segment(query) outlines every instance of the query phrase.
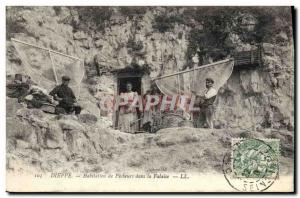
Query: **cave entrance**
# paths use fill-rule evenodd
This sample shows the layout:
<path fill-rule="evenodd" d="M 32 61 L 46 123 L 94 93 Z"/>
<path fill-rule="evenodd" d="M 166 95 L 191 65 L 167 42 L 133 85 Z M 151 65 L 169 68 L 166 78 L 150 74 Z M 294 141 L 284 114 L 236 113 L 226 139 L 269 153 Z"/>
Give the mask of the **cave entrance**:
<path fill-rule="evenodd" d="M 127 70 L 122 70 L 117 72 L 116 78 L 117 82 L 117 88 L 116 92 L 119 96 L 122 93 L 126 93 L 127 90 L 126 85 L 129 81 L 131 83 L 133 87 L 132 88 L 133 91 L 138 93 L 138 95 L 143 95 L 144 90 L 143 85 L 144 82 L 145 84 L 145 80 L 143 78 L 145 77 L 144 72 L 138 70 L 134 70 L 126 69 Z M 114 114 L 114 127 L 115 129 L 119 129 L 120 127 L 119 125 L 120 121 L 120 117 L 119 112 L 120 108 L 116 110 Z M 141 117 L 142 111 L 141 113 L 137 107 L 137 115 L 138 119 L 136 122 L 138 126 L 138 131 L 136 132 L 140 131 L 141 121 Z"/>
<path fill-rule="evenodd" d="M 127 89 L 126 90 L 126 85 L 129 81 L 133 86 L 133 88 L 132 88 L 134 92 L 137 92 L 140 96 L 141 92 L 141 77 L 133 76 L 132 77 L 128 77 L 118 78 L 118 96 L 121 93 L 125 93 Z"/>

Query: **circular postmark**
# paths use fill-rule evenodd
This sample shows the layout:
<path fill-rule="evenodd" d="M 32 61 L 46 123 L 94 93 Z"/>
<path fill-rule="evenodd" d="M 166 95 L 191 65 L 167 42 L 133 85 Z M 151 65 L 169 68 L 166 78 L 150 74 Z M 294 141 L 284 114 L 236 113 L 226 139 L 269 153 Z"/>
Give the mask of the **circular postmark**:
<path fill-rule="evenodd" d="M 271 139 L 267 141 L 256 139 L 233 139 L 231 153 L 225 153 L 223 160 L 223 173 L 225 178 L 231 187 L 238 191 L 247 192 L 260 192 L 264 191 L 270 187 L 275 181 L 278 177 L 279 169 L 278 161 L 279 145 L 279 141 Z"/>

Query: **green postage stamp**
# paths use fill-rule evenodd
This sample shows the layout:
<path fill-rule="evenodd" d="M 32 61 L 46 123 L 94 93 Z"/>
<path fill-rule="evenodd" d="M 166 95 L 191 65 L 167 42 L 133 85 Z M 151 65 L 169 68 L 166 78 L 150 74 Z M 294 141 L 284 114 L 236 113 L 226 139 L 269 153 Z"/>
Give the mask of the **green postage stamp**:
<path fill-rule="evenodd" d="M 239 191 L 250 192 L 257 191 L 264 191 L 270 187 L 279 176 L 280 139 L 247 139 L 235 138 L 232 139 L 231 152 L 231 156 L 224 157 L 224 163 L 223 165 L 224 175 L 229 184 L 235 189 Z"/>
<path fill-rule="evenodd" d="M 278 139 L 266 139 L 262 140 L 258 139 L 232 139 L 232 169 L 235 177 L 252 178 L 275 178 L 278 172 L 278 168 L 279 164 L 278 164 L 280 152 L 280 143 Z"/>

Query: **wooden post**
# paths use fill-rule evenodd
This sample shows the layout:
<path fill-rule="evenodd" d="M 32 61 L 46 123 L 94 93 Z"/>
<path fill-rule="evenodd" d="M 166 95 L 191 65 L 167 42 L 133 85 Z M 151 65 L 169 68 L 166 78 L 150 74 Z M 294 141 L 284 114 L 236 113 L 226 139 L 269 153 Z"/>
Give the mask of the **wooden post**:
<path fill-rule="evenodd" d="M 193 65 L 193 75 L 192 73 L 193 77 L 192 79 L 194 80 L 192 80 L 193 86 L 193 91 L 197 92 L 196 91 L 195 84 L 195 65 Z"/>
<path fill-rule="evenodd" d="M 254 62 L 254 51 L 252 49 L 250 52 L 250 63 L 253 64 Z"/>
<path fill-rule="evenodd" d="M 180 80 L 179 75 L 177 75 L 178 89 L 178 94 L 180 94 L 180 89 L 181 91 L 180 86 Z"/>
<path fill-rule="evenodd" d="M 254 113 L 254 107 L 249 97 L 248 101 L 249 100 L 251 111 L 251 121 L 253 125 L 253 129 L 256 133 L 256 124 L 254 120 L 254 115 L 255 111 Z"/>

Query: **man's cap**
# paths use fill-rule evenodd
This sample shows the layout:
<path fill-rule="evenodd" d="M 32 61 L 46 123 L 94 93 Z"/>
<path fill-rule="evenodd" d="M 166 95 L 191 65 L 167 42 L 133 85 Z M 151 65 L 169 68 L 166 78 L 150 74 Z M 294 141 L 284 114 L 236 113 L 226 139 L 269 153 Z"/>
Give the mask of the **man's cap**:
<path fill-rule="evenodd" d="M 214 80 L 211 78 L 206 78 L 206 81 L 213 83 L 214 83 Z"/>
<path fill-rule="evenodd" d="M 69 81 L 70 79 L 70 77 L 68 76 L 62 76 L 62 80 L 65 81 Z"/>

